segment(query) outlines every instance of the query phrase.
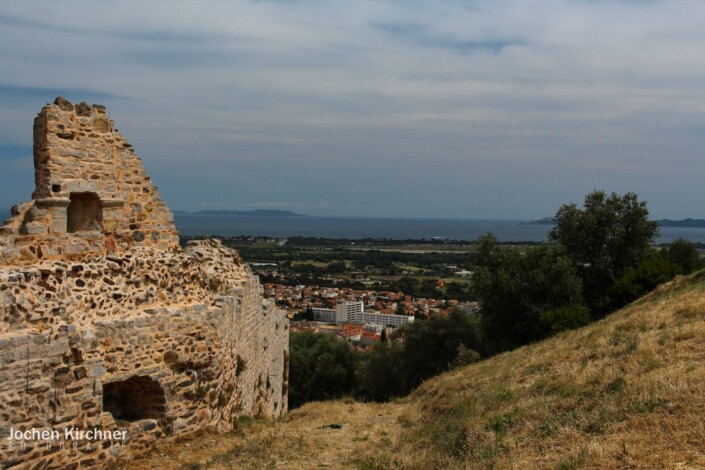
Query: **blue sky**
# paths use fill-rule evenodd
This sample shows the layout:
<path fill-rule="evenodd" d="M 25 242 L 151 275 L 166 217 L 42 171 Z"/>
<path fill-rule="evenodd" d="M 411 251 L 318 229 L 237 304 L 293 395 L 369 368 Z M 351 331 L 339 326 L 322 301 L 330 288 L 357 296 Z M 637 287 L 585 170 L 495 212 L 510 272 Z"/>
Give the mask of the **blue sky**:
<path fill-rule="evenodd" d="M 482 1 L 357 0 L 353 2 L 313 0 L 250 1 L 3 2 L 0 11 L 0 207 L 27 200 L 34 186 L 31 154 L 32 120 L 43 105 L 58 96 L 106 105 L 121 132 L 133 144 L 172 210 L 279 208 L 314 215 L 533 219 L 553 214 L 562 202 L 579 202 L 591 189 L 638 193 L 656 218 L 705 217 L 705 1 L 582 0 Z"/>

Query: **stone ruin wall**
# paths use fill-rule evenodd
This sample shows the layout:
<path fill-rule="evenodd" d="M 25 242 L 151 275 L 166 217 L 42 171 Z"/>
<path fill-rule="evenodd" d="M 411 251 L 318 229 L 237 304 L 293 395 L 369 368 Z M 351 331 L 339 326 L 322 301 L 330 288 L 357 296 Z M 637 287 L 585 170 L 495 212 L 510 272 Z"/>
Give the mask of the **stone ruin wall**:
<path fill-rule="evenodd" d="M 173 224 L 173 217 L 131 146 L 121 135 L 107 115 L 104 107 L 99 105 L 73 104 L 62 98 L 57 98 L 54 104 L 44 107 L 34 121 L 34 147 L 35 187 L 31 201 L 14 206 L 1 231 L 6 235 L 0 241 L 0 264 L 31 264 L 43 259 L 77 259 L 90 253 L 123 252 L 137 246 L 153 246 L 163 249 L 178 247 L 178 234 Z"/>
<path fill-rule="evenodd" d="M 288 320 L 269 300 L 263 298 L 261 286 L 236 253 L 216 240 L 193 241 L 183 250 L 169 241 L 170 228 L 154 238 L 146 236 L 143 242 L 135 242 L 132 233 L 125 239 L 118 231 L 94 233 L 95 239 L 112 237 L 126 244 L 96 246 L 81 256 L 57 253 L 29 263 L 29 257 L 16 258 L 20 262 L 0 268 L 0 460 L 6 469 L 101 467 L 118 455 L 137 455 L 148 448 L 149 443 L 164 436 L 183 434 L 206 428 L 224 431 L 235 428 L 239 415 L 279 416 L 287 411 L 288 361 Z M 116 442 L 79 440 L 60 446 L 59 442 L 46 441 L 8 448 L 8 429 L 64 430 L 73 426 L 79 429 L 128 430 L 128 440 L 119 447 Z M 32 235 L 31 246 L 50 246 L 62 237 L 84 236 L 83 232 L 56 235 L 49 231 Z M 143 219 L 139 228 L 161 230 L 166 226 Z M 16 233 L 6 233 L 4 246 L 11 246 Z M 50 182 L 57 180 L 48 172 Z"/>

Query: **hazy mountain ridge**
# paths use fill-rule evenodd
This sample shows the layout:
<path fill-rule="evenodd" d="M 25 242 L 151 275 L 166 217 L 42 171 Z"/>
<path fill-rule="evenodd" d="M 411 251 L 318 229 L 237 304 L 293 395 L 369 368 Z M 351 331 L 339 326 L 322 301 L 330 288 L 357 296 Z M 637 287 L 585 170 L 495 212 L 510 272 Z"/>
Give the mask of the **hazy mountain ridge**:
<path fill-rule="evenodd" d="M 525 225 L 555 225 L 556 221 L 555 217 L 546 217 L 544 218 L 527 222 L 523 222 L 520 224 Z"/>
<path fill-rule="evenodd" d="M 265 217 L 306 217 L 306 215 L 292 212 L 287 210 L 267 209 L 256 209 L 254 210 L 204 210 L 192 212 L 184 211 L 172 211 L 176 215 L 198 215 L 221 216 L 241 216 L 246 217 L 250 216 Z"/>
<path fill-rule="evenodd" d="M 686 218 L 677 220 L 669 219 L 660 219 L 656 221 L 661 227 L 686 227 L 701 228 L 705 227 L 705 219 Z M 556 221 L 555 217 L 545 217 L 545 218 L 534 220 L 527 222 L 522 222 L 523 225 L 555 225 Z"/>
<path fill-rule="evenodd" d="M 657 221 L 660 226 L 667 227 L 691 227 L 700 228 L 705 227 L 705 219 L 699 219 L 687 218 L 685 219 L 677 220 L 665 219 L 661 219 Z"/>

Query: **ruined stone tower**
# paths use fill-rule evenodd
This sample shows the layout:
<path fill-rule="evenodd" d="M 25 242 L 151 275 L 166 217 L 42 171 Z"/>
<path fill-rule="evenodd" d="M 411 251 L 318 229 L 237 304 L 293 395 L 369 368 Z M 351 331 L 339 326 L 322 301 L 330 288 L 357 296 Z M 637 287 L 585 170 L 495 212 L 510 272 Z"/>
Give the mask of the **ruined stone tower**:
<path fill-rule="evenodd" d="M 16 205 L 0 234 L 0 462 L 7 468 L 77 468 L 101 466 L 120 454 L 141 452 L 156 438 L 208 428 L 230 430 L 240 415 L 278 416 L 287 410 L 288 324 L 283 314 L 261 295 L 261 286 L 236 253 L 214 240 L 193 242 L 181 250 L 172 216 L 129 143 L 119 133 L 101 105 L 76 104 L 61 98 L 41 110 L 34 123 L 35 188 L 31 201 Z M 66 429 L 103 431 L 102 435 L 79 435 Z M 105 431 L 128 431 L 125 440 L 117 439 Z M 32 430 L 49 432 L 49 437 L 27 435 Z"/>
<path fill-rule="evenodd" d="M 0 255 L 0 264 L 30 264 L 42 259 L 59 257 L 65 259 L 78 258 L 90 253 L 123 252 L 135 246 L 152 246 L 164 250 L 178 246 L 178 235 L 173 224 L 173 218 L 129 143 L 122 137 L 108 117 L 103 106 L 82 104 L 75 105 L 62 98 L 58 98 L 53 105 L 44 107 L 34 121 L 34 144 L 35 188 L 31 201 L 12 207 L 12 218 L 7 221 L 3 230 L 8 237 Z"/>

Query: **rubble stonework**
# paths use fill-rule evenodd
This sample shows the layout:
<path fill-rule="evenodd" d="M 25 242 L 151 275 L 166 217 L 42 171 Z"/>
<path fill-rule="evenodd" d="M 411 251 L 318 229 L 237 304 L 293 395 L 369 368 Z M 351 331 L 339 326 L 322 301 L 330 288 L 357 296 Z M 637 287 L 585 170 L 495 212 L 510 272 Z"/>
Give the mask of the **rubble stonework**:
<path fill-rule="evenodd" d="M 122 252 L 137 246 L 154 246 L 161 249 L 178 247 L 178 235 L 173 223 L 173 216 L 162 200 L 130 144 L 122 137 L 106 114 L 105 108 L 99 105 L 73 104 L 62 98 L 57 98 L 54 104 L 44 107 L 34 120 L 34 147 L 35 187 L 31 201 L 12 207 L 12 218 L 6 220 L 2 231 L 5 235 L 0 242 L 0 264 L 31 264 L 43 259 L 76 259 L 91 253 Z"/>
<path fill-rule="evenodd" d="M 157 438 L 208 428 L 224 431 L 232 429 L 240 415 L 279 416 L 287 411 L 288 321 L 271 301 L 263 298 L 261 286 L 236 253 L 216 240 L 193 241 L 181 250 L 169 210 L 159 196 L 129 144 L 117 133 L 102 107 L 71 103 L 59 97 L 54 104 L 45 107 L 34 122 L 36 186 L 31 202 L 16 206 L 0 237 L 0 462 L 7 468 L 86 468 L 104 465 L 117 455 L 142 452 Z M 11 431 L 58 431 L 61 439 L 8 440 Z M 125 442 L 78 435 L 77 431 L 128 431 Z"/>

